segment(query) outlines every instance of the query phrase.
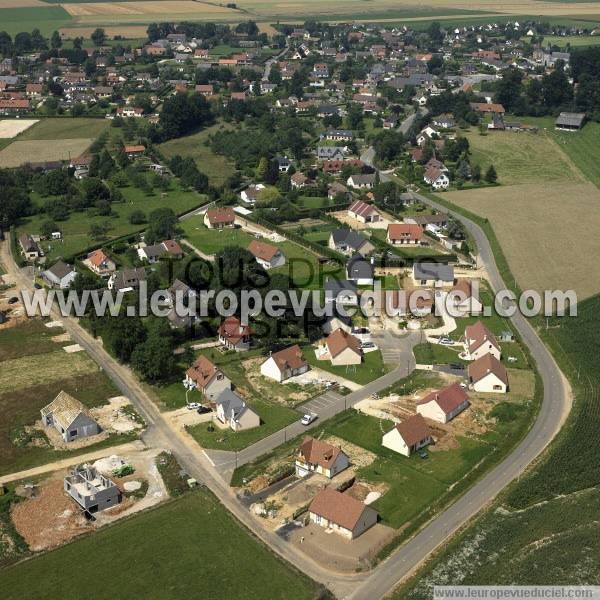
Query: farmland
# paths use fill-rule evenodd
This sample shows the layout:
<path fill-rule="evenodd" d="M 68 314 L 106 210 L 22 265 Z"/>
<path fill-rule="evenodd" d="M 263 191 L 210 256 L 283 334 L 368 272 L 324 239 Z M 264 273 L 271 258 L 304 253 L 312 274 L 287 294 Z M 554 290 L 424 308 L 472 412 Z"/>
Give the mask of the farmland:
<path fill-rule="evenodd" d="M 26 428 L 40 418 L 39 410 L 49 403 L 63 390 L 71 394 L 86 405 L 91 407 L 103 404 L 112 396 L 120 393 L 85 353 L 68 354 L 61 348 L 66 342 L 55 341 L 51 338 L 64 333 L 60 328 L 46 328 L 40 320 L 30 320 L 16 327 L 0 331 L 0 363 L 1 367 L 0 388 L 0 474 L 18 471 L 65 457 L 69 452 L 54 450 L 47 444 L 28 438 Z M 88 446 L 85 451 L 114 443 L 115 438 L 111 437 L 93 446 Z"/>
<path fill-rule="evenodd" d="M 542 580 L 548 584 L 584 584 L 599 578 L 600 550 L 597 520 L 594 516 L 600 507 L 598 454 L 595 444 L 590 442 L 596 438 L 599 425 L 599 415 L 597 402 L 599 341 L 595 325 L 600 304 L 600 295 L 580 303 L 577 318 L 551 319 L 549 328 L 540 331 L 573 386 L 575 401 L 568 423 L 551 449 L 538 466 L 512 486 L 496 505 L 437 556 L 408 584 L 397 591 L 395 598 L 425 599 L 431 597 L 431 586 L 452 577 L 453 584 L 535 584 Z"/>
<path fill-rule="evenodd" d="M 0 121 L 0 138 L 5 139 L 10 139 L 18 135 L 38 122 L 33 119 L 24 119 L 20 120 L 8 119 Z"/>
<path fill-rule="evenodd" d="M 187 596 L 245 598 L 267 597 L 294 600 L 311 600 L 316 592 L 314 583 L 282 562 L 242 529 L 210 493 L 199 490 L 170 503 L 63 547 L 3 571 L 3 596 L 6 600 L 27 597 L 41 600 L 54 598 L 59 587 L 64 600 L 79 599 L 81 595 L 79 587 L 70 585 L 71 573 L 69 565 L 78 564 L 79 575 L 85 580 L 102 580 L 102 586 L 91 586 L 85 594 L 92 600 L 108 597 L 139 596 L 152 600 L 178 599 Z M 236 577 L 223 577 L 234 563 Z M 115 555 L 123 567 L 115 569 Z M 239 558 L 252 556 L 252 561 Z"/>
<path fill-rule="evenodd" d="M 19 140 L 59 140 L 89 138 L 95 138 L 108 128 L 108 122 L 104 119 L 82 118 L 46 118 L 41 120 L 32 127 L 24 132 L 19 136 Z"/>
<path fill-rule="evenodd" d="M 457 205 L 483 217 L 489 219 L 519 286 L 523 289 L 549 290 L 554 289 L 575 290 L 581 300 L 597 292 L 597 283 L 600 273 L 596 259 L 597 251 L 596 232 L 600 226 L 600 215 L 597 208 L 600 197 L 600 190 L 590 183 L 562 183 L 550 184 L 540 183 L 444 193 L 444 198 Z M 565 224 L 567 217 L 570 223 L 577 223 L 576 232 Z"/>
<path fill-rule="evenodd" d="M 32 4 L 31 0 L 17 4 L 12 0 L 7 3 L 7 0 L 0 1 L 0 21 L 2 29 L 13 36 L 20 32 L 26 31 L 30 31 L 37 28 L 45 35 L 50 35 L 53 31 L 70 22 L 71 18 L 68 12 L 64 10 L 61 6 L 50 6 L 40 3 Z"/>
<path fill-rule="evenodd" d="M 0 151 L 0 168 L 9 168 L 18 167 L 27 163 L 32 163 L 50 161 L 67 161 L 74 157 L 81 155 L 93 142 L 93 138 L 85 138 L 81 139 L 73 139 L 63 140 L 59 143 L 52 143 L 53 140 L 29 140 L 25 141 L 19 140 L 14 142 Z"/>
<path fill-rule="evenodd" d="M 472 128 L 467 135 L 472 155 L 472 163 L 480 165 L 483 173 L 492 163 L 497 170 L 499 183 L 506 185 L 523 184 L 541 182 L 576 182 L 582 179 L 578 171 L 554 143 L 550 134 L 542 130 L 537 133 L 518 133 L 507 131 L 497 131 L 481 135 L 476 128 Z"/>

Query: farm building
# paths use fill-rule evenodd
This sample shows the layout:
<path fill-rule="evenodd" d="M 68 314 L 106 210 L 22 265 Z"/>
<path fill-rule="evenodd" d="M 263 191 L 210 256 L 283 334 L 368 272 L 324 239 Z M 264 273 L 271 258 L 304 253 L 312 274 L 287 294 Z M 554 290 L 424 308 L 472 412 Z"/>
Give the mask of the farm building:
<path fill-rule="evenodd" d="M 572 131 L 581 129 L 584 123 L 586 117 L 585 113 L 579 113 L 561 112 L 557 118 L 555 122 L 555 129 L 560 130 Z"/>

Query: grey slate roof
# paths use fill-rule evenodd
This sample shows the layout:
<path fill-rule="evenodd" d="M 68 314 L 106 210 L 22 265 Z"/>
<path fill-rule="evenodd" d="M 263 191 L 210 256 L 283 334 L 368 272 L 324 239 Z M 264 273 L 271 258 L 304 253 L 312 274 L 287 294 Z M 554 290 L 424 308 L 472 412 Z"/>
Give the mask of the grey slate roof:
<path fill-rule="evenodd" d="M 585 118 L 585 113 L 579 113 L 561 112 L 557 118 L 555 122 L 555 126 L 581 127 L 582 123 Z"/>
<path fill-rule="evenodd" d="M 452 282 L 454 279 L 454 270 L 453 266 L 440 263 L 430 262 L 421 262 L 413 264 L 413 275 L 416 280 L 433 280 L 447 282 Z"/>
<path fill-rule="evenodd" d="M 59 261 L 51 267 L 46 271 L 50 273 L 60 280 L 62 279 L 74 271 L 74 268 L 70 265 L 61 261 Z"/>
<path fill-rule="evenodd" d="M 370 261 L 366 259 L 361 255 L 357 254 L 352 257 L 348 262 L 346 268 L 348 279 L 352 280 L 363 279 L 372 279 L 374 275 L 374 268 Z"/>
<path fill-rule="evenodd" d="M 354 230 L 344 229 L 338 229 L 331 233 L 332 238 L 336 247 L 340 245 L 344 244 L 357 251 L 362 247 L 367 240 L 360 234 Z"/>
<path fill-rule="evenodd" d="M 341 293 L 352 293 L 357 294 L 357 288 L 356 284 L 352 281 L 346 280 L 340 280 L 332 278 L 328 278 L 326 282 L 324 287 L 325 291 L 331 298 L 335 298 Z"/>

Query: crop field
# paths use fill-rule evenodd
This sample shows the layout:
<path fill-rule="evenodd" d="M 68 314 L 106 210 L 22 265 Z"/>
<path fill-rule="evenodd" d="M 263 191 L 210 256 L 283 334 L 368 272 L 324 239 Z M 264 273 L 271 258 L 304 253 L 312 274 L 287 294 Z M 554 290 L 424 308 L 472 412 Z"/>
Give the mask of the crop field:
<path fill-rule="evenodd" d="M 0 474 L 18 471 L 65 457 L 70 453 L 55 450 L 34 440 L 28 440 L 24 427 L 31 425 L 40 418 L 39 412 L 41 408 L 51 402 L 61 390 L 66 391 L 88 406 L 95 406 L 105 403 L 108 398 L 120 393 L 85 353 L 67 354 L 61 347 L 69 342 L 55 342 L 51 338 L 64 332 L 59 328 L 46 328 L 40 319 L 28 321 L 14 328 L 0 331 L 0 445 Z M 96 445 L 89 446 L 83 451 L 112 444 L 116 438 L 112 437 Z"/>
<path fill-rule="evenodd" d="M 571 48 L 578 47 L 585 47 L 600 44 L 600 36 L 551 36 L 544 36 L 544 44 L 556 45 L 562 48 L 566 47 L 568 44 Z"/>
<path fill-rule="evenodd" d="M 11 168 L 18 167 L 30 162 L 59 161 L 67 161 L 71 158 L 81 155 L 94 142 L 93 138 L 85 138 L 83 139 L 54 140 L 18 140 L 12 143 L 0 151 L 0 168 Z"/>
<path fill-rule="evenodd" d="M 442 551 L 406 585 L 397 590 L 394 599 L 426 600 L 431 597 L 431 586 L 450 580 L 456 585 L 467 584 L 543 584 L 581 585 L 596 581 L 600 576 L 600 533 L 597 515 L 600 508 L 600 454 L 595 443 L 600 425 L 600 413 L 598 406 L 600 340 L 597 329 L 597 316 L 600 309 L 600 295 L 580 303 L 577 318 L 550 319 L 549 328 L 539 330 L 572 384 L 575 401 L 567 424 L 545 457 L 528 475 L 521 477 L 495 505 Z"/>
<path fill-rule="evenodd" d="M 172 208 L 176 214 L 180 214 L 200 205 L 204 202 L 204 197 L 195 192 L 182 190 L 176 181 L 172 181 L 170 189 L 163 198 L 158 191 L 149 197 L 140 190 L 132 186 L 121 188 L 125 201 L 121 203 L 115 203 L 111 205 L 113 214 L 109 217 L 92 216 L 86 211 L 71 213 L 68 220 L 59 222 L 60 229 L 63 234 L 63 239 L 58 241 L 43 241 L 41 245 L 49 262 L 53 261 L 60 257 L 68 260 L 92 246 L 139 230 L 141 225 L 132 225 L 129 221 L 129 217 L 133 211 L 141 210 L 147 215 L 154 209 L 166 206 Z M 40 232 L 41 226 L 47 219 L 46 214 L 37 214 L 23 221 L 19 228 L 19 233 L 23 232 L 36 234 Z M 107 224 L 108 230 L 105 240 L 93 240 L 90 236 L 90 225 L 95 224 Z"/>
<path fill-rule="evenodd" d="M 199 490 L 164 505 L 55 550 L 2 571 L 3 599 L 10 600 L 20 598 L 53 599 L 60 588 L 62 600 L 80 600 L 81 590 L 72 584 L 71 565 L 78 564 L 79 573 L 83 581 L 102 580 L 102 585 L 90 586 L 85 595 L 91 600 L 99 600 L 109 597 L 142 597 L 148 600 L 178 600 L 185 597 L 252 599 L 261 598 L 309 600 L 318 596 L 315 583 L 280 560 L 264 546 L 246 532 L 209 492 Z M 230 571 L 235 563 L 235 576 L 222 576 Z"/>
<path fill-rule="evenodd" d="M 51 141 L 56 140 L 90 138 L 95 138 L 106 129 L 109 125 L 108 121 L 104 119 L 82 118 L 45 118 L 39 120 L 34 126 L 26 130 L 20 135 L 19 140 L 47 140 Z"/>
<path fill-rule="evenodd" d="M 505 185 L 544 182 L 582 181 L 582 177 L 566 155 L 554 144 L 553 140 L 546 131 L 541 130 L 536 133 L 500 131 L 495 131 L 482 135 L 473 127 L 467 135 L 472 155 L 472 163 L 480 165 L 483 173 L 492 163 L 498 174 L 499 183 Z"/>
<path fill-rule="evenodd" d="M 68 23 L 71 19 L 69 13 L 60 6 L 52 6 L 31 0 L 26 0 L 23 2 L 16 0 L 0 0 L 0 21 L 2 29 L 13 36 L 20 32 L 26 31 L 29 32 L 36 28 L 40 30 L 42 34 L 49 35 L 55 30 Z"/>
<path fill-rule="evenodd" d="M 570 158 L 573 162 L 590 181 L 600 188 L 600 149 L 598 143 L 600 136 L 600 123 L 591 122 L 586 124 L 582 130 L 577 132 L 570 132 L 552 131 L 552 135 L 559 146 Z"/>
<path fill-rule="evenodd" d="M 600 266 L 597 260 L 597 232 L 600 225 L 600 212 L 597 207 L 600 200 L 600 190 L 590 183 L 561 183 L 549 184 L 541 183 L 498 187 L 445 193 L 443 198 L 478 215 L 489 219 L 515 277 L 521 289 L 552 290 L 556 289 L 576 291 L 580 300 L 598 292 L 598 282 L 600 278 Z"/>
<path fill-rule="evenodd" d="M 31 127 L 39 121 L 32 119 L 23 119 L 21 120 L 11 119 L 0 120 L 0 138 L 5 139 L 11 139 L 15 137 Z"/>

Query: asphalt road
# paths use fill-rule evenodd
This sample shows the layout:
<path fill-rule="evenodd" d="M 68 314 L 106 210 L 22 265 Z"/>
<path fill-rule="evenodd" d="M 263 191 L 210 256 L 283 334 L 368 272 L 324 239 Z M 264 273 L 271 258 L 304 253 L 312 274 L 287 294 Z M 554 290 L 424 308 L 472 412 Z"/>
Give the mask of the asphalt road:
<path fill-rule="evenodd" d="M 358 586 L 348 597 L 354 600 L 370 600 L 382 597 L 389 593 L 404 579 L 408 576 L 456 531 L 490 503 L 504 488 L 521 475 L 526 468 L 547 446 L 559 431 L 570 409 L 571 399 L 569 385 L 550 353 L 529 323 L 519 312 L 511 320 L 512 324 L 519 333 L 535 361 L 544 386 L 543 401 L 537 418 L 532 428 L 514 451 L 472 487 L 452 505 L 432 520 L 412 538 L 378 567 L 367 580 Z M 490 245 L 482 229 L 472 221 L 452 211 L 447 211 L 463 223 L 475 240 L 479 251 L 479 259 L 486 268 L 492 290 L 497 291 L 506 288 L 496 265 Z M 420 195 L 420 200 L 437 209 L 444 211 L 448 209 Z"/>

